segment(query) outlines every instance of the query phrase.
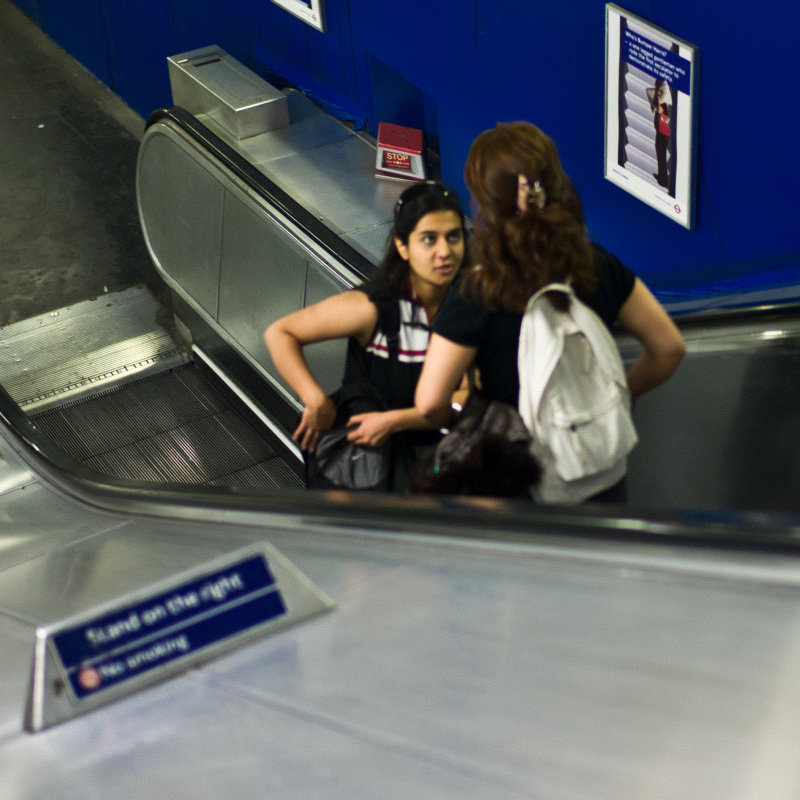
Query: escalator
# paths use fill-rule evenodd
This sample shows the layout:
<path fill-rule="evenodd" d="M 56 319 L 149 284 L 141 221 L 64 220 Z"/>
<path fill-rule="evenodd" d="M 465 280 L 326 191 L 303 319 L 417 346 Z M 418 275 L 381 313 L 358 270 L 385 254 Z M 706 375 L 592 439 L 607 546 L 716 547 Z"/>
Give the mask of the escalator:
<path fill-rule="evenodd" d="M 381 187 L 380 220 L 364 225 L 370 214 L 360 213 L 352 235 L 335 219 L 320 220 L 319 202 L 306 197 L 300 202 L 255 165 L 250 154 L 238 152 L 206 125 L 178 108 L 154 113 L 140 149 L 137 190 L 142 229 L 155 266 L 171 293 L 167 307 L 143 285 L 95 298 L 0 329 L 0 385 L 50 443 L 76 463 L 105 479 L 151 484 L 197 485 L 242 490 L 292 490 L 303 486 L 303 458 L 290 437 L 301 406 L 272 367 L 260 334 L 272 319 L 363 280 L 381 247 L 395 197 L 403 186 L 389 182 Z M 370 154 L 368 142 L 349 135 L 298 95 L 291 102 L 296 125 L 314 128 L 298 151 L 331 147 Z M 339 381 L 344 353 L 342 343 L 326 343 L 310 348 L 309 360 L 327 390 Z M 332 207 L 344 207 L 339 198 L 333 198 Z M 287 151 L 279 159 L 285 172 Z"/>
<path fill-rule="evenodd" d="M 137 192 L 142 229 L 153 262 L 172 295 L 169 310 L 141 286 L 8 326 L 0 331 L 0 384 L 54 445 L 94 473 L 117 480 L 275 491 L 291 490 L 302 485 L 302 460 L 290 437 L 302 406 L 274 369 L 262 339 L 263 330 L 278 317 L 360 283 L 375 268 L 391 226 L 392 207 L 404 184 L 373 178 L 374 145 L 344 129 L 300 95 L 290 94 L 291 127 L 242 141 L 231 141 L 210 117 L 202 120 L 178 108 L 153 113 L 140 148 Z M 800 389 L 800 325 L 796 304 L 786 302 L 728 309 L 696 306 L 675 316 L 689 347 L 679 371 L 663 386 L 639 399 L 634 414 L 641 441 L 629 461 L 629 500 L 632 508 L 797 511 L 799 424 L 792 400 Z M 336 389 L 342 373 L 344 342 L 325 342 L 306 348 L 308 363 L 326 391 Z M 638 343 L 618 338 L 625 361 L 637 358 Z"/>
<path fill-rule="evenodd" d="M 31 420 L 56 444 L 78 461 L 98 473 L 115 478 L 162 484 L 190 484 L 253 489 L 288 489 L 302 487 L 302 480 L 297 462 L 280 442 L 242 408 L 212 373 L 194 361 L 120 386 L 91 397 L 34 415 Z"/>
<path fill-rule="evenodd" d="M 260 798 L 272 790 L 284 796 L 374 797 L 376 786 L 432 797 L 647 796 L 761 797 L 797 795 L 799 570 L 797 566 L 798 516 L 773 511 L 797 506 L 798 417 L 793 400 L 800 388 L 800 317 L 790 305 L 681 318 L 690 353 L 675 378 L 636 404 L 641 443 L 631 462 L 631 507 L 558 509 L 473 498 L 400 498 L 370 494 L 298 492 L 300 461 L 288 437 L 300 406 L 273 370 L 260 335 L 270 320 L 368 276 L 382 246 L 398 184 L 373 179 L 371 146 L 292 96 L 293 126 L 268 138 L 225 143 L 213 125 L 174 110 L 154 114 L 142 145 L 139 191 L 142 228 L 158 272 L 173 293 L 167 303 L 143 287 L 103 295 L 2 328 L 0 336 L 0 788 L 3 797 L 171 796 Z M 197 570 L 266 541 L 336 602 L 334 611 L 214 658 L 210 653 L 182 673 L 70 720 L 63 728 L 30 735 L 23 731 L 23 711 L 50 652 L 40 634 L 171 592 Z M 308 350 L 315 371 L 331 389 L 340 376 L 341 352 L 328 343 Z M 48 701 L 68 706 L 64 681 L 56 674 Z M 635 358 L 635 346 L 621 340 L 626 358 Z"/>
<path fill-rule="evenodd" d="M 272 430 L 254 406 L 233 390 L 172 331 L 162 328 L 157 318 L 163 311 L 143 286 L 82 303 L 4 327 L 0 333 L 0 382 L 40 432 L 67 455 L 96 474 L 115 479 L 147 483 L 287 489 L 302 486 L 302 464 L 296 449 Z"/>

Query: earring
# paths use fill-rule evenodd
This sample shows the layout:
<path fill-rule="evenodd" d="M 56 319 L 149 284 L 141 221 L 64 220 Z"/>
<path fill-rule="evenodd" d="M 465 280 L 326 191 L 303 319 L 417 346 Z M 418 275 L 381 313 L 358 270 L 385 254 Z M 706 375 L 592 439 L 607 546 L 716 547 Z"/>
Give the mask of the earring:
<path fill-rule="evenodd" d="M 546 193 L 540 181 L 536 180 L 533 185 L 528 191 L 528 199 L 529 205 L 533 205 L 539 209 L 543 209 L 547 201 Z"/>

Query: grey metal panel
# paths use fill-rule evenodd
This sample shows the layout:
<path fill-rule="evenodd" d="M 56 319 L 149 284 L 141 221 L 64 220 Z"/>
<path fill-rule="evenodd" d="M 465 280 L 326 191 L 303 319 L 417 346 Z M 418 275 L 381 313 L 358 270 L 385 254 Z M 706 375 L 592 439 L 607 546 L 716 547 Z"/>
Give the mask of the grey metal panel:
<path fill-rule="evenodd" d="M 0 383 L 22 409 L 29 414 L 107 389 L 112 386 L 186 362 L 185 346 L 157 322 L 162 308 L 142 285 L 119 292 L 110 293 L 5 326 L 0 331 Z"/>
<path fill-rule="evenodd" d="M 355 284 L 356 277 L 302 233 L 295 224 L 235 182 L 219 165 L 213 167 L 198 150 L 181 138 L 180 132 L 168 126 L 150 127 L 140 150 L 140 213 L 153 258 L 172 288 L 191 301 L 192 306 L 208 315 L 208 321 L 255 366 L 264 370 L 264 374 L 288 391 L 285 383 L 275 372 L 263 342 L 263 330 L 277 317 Z M 211 196 L 206 211 L 214 235 L 204 231 L 192 242 L 190 232 L 174 227 L 165 217 L 168 203 L 156 202 L 155 184 L 159 160 L 172 157 L 176 164 L 193 163 L 193 169 L 164 177 L 172 183 L 165 194 L 201 193 L 211 179 L 206 170 L 214 170 Z M 338 342 L 310 348 L 310 360 L 319 371 L 325 390 L 332 390 L 340 381 L 345 344 Z M 201 269 L 190 269 L 189 258 L 197 259 Z M 198 241 L 204 252 L 200 257 L 192 252 Z M 224 201 L 217 198 L 217 187 L 223 191 Z"/>
<path fill-rule="evenodd" d="M 291 125 L 240 141 L 233 140 L 210 117 L 200 116 L 201 121 L 228 141 L 230 145 L 279 186 L 317 215 L 330 228 L 368 258 L 376 262 L 381 259 L 391 223 L 394 203 L 410 182 L 375 176 L 376 147 L 373 141 L 353 131 L 323 112 L 306 97 L 290 91 L 287 95 Z"/>
<path fill-rule="evenodd" d="M 353 136 L 343 141 L 294 154 L 259 165 L 276 183 L 339 235 L 349 235 L 384 224 L 392 219 L 392 210 L 398 196 L 408 184 L 404 182 L 390 181 L 374 178 L 375 149 L 358 137 Z"/>
<path fill-rule="evenodd" d="M 262 798 L 270 793 L 289 798 L 459 797 L 646 798 L 664 800 L 697 796 L 717 800 L 796 796 L 800 783 L 796 755 L 800 742 L 800 709 L 795 666 L 800 656 L 800 569 L 792 560 L 616 547 L 497 543 L 343 530 L 318 524 L 277 525 L 266 513 L 261 524 L 245 526 L 139 520 L 102 540 L 95 571 L 74 571 L 74 587 L 87 601 L 98 600 L 98 569 L 109 570 L 123 592 L 131 583 L 129 566 L 144 558 L 149 568 L 165 569 L 210 551 L 223 533 L 235 545 L 250 536 L 264 536 L 338 603 L 335 612 L 237 651 L 182 676 L 41 735 L 13 734 L 10 705 L 5 708 L 7 735 L 0 748 L 0 787 L 9 798 L 124 798 L 140 791 L 145 780 L 149 796 Z M 75 599 L 61 592 L 70 556 L 52 554 L 54 583 L 31 580 L 32 567 L 20 565 L 30 595 L 43 591 L 73 607 Z M 21 663 L 25 637 L 18 635 L 0 665 Z M 6 592 L 2 604 L 30 614 L 30 606 Z"/>
<path fill-rule="evenodd" d="M 373 733 L 374 738 L 477 779 L 468 796 L 478 796 L 485 780 L 503 797 L 669 798 L 775 796 L 798 786 L 800 775 L 793 752 L 800 734 L 794 664 L 798 655 L 800 595 L 796 586 L 776 589 L 736 577 L 728 580 L 663 571 L 647 558 L 625 568 L 613 558 L 605 564 L 571 553 L 523 548 L 500 552 L 491 547 L 424 546 L 315 538 L 297 541 L 292 554 L 313 575 L 313 563 L 342 584 L 328 588 L 341 598 L 342 612 L 300 632 L 282 647 L 283 659 L 244 652 L 210 668 L 242 691 L 253 692 L 271 707 L 316 710 L 324 720 L 347 720 L 348 731 Z M 314 664 L 320 685 L 289 659 L 292 652 Z M 763 737 L 777 746 L 765 753 Z"/>
<path fill-rule="evenodd" d="M 354 134 L 344 124 L 325 114 L 307 98 L 291 90 L 287 95 L 287 99 L 291 124 L 287 127 L 272 131 L 268 135 L 258 136 L 230 144 L 253 163 L 267 169 L 265 162 L 351 138 Z M 202 122 L 209 124 L 204 117 Z"/>
<path fill-rule="evenodd" d="M 2 456 L 3 448 L 0 444 L 0 499 L 5 495 L 18 489 L 35 481 L 33 474 L 26 468 L 12 460 L 7 459 Z"/>
<path fill-rule="evenodd" d="M 207 114 L 215 119 L 237 138 L 244 138 L 289 125 L 289 115 L 286 97 L 281 92 L 216 46 L 211 46 L 170 57 L 167 61 L 174 104 L 179 105 L 194 115 Z"/>
<path fill-rule="evenodd" d="M 277 373 L 264 343 L 263 334 L 267 326 L 280 317 L 314 303 L 346 288 L 344 281 L 337 279 L 310 256 L 309 252 L 287 233 L 285 229 L 261 209 L 257 210 L 249 203 L 229 192 L 226 202 L 220 287 L 220 305 L 218 321 L 244 351 L 248 353 L 294 396 L 286 383 Z M 306 356 L 313 371 L 326 391 L 332 391 L 340 383 L 346 342 L 336 341 L 313 345 L 305 349 Z"/>
<path fill-rule="evenodd" d="M 349 243 L 352 247 L 374 263 L 379 263 L 382 259 L 386 250 L 393 225 L 392 220 L 387 220 L 385 223 L 350 234 L 343 235 L 343 239 Z"/>
<path fill-rule="evenodd" d="M 125 521 L 116 515 L 97 515 L 89 519 L 80 506 L 47 490 L 37 481 L 0 496 L 0 506 L 2 510 L 2 523 L 0 527 L 0 582 L 5 580 L 4 573 L 16 565 L 35 559 L 55 549 L 62 548 L 82 539 L 96 535 L 99 530 L 114 529 Z M 23 601 L 30 596 L 28 590 L 23 588 L 21 597 Z"/>
<path fill-rule="evenodd" d="M 628 477 L 630 501 L 636 506 L 658 508 L 796 510 L 800 509 L 800 415 L 796 398 L 800 390 L 800 338 L 758 344 L 729 338 L 727 343 L 697 340 L 688 334 L 689 354 L 667 383 L 637 400 L 634 414 L 641 440 L 629 459 Z"/>
<path fill-rule="evenodd" d="M 229 191 L 226 198 L 220 277 L 220 299 L 218 321 L 246 352 L 252 355 L 257 362 L 272 372 L 274 368 L 264 343 L 263 332 L 269 324 L 280 317 L 304 306 L 308 253 L 273 220 L 262 211 L 260 213 Z"/>
<path fill-rule="evenodd" d="M 5 742 L 20 734 L 20 698 L 25 696 L 28 686 L 34 642 L 34 632 L 31 626 L 0 613 L 0 685 L 0 752 Z M 4 789 L 4 779 L 0 771 L 0 790 Z M 4 793 L 5 798 L 11 797 Z"/>
<path fill-rule="evenodd" d="M 343 339 L 322 342 L 305 347 L 304 352 L 307 362 L 325 393 L 330 393 L 341 385 L 347 348 L 347 341 Z M 344 287 L 328 273 L 315 269 L 309 264 L 307 280 L 305 306 L 312 305 L 348 287 Z"/>
<path fill-rule="evenodd" d="M 217 313 L 220 248 L 224 194 L 224 185 L 198 155 L 166 133 L 164 128 L 154 126 L 147 131 L 140 147 L 137 177 L 138 200 L 143 231 L 154 262 L 183 287 L 214 318 Z"/>
<path fill-rule="evenodd" d="M 106 530 L 106 519 L 100 517 L 100 527 L 93 536 L 77 539 L 67 546 L 53 548 L 37 557 L 17 564 L 3 571 L 0 583 L 0 612 L 37 625 L 68 618 L 94 607 L 103 606 L 152 584 L 167 581 L 175 575 L 204 564 L 226 552 L 257 542 L 264 536 L 251 529 L 239 534 L 234 530 L 225 531 L 191 523 L 163 525 L 133 518 Z M 84 516 L 84 524 L 91 525 L 91 517 Z"/>

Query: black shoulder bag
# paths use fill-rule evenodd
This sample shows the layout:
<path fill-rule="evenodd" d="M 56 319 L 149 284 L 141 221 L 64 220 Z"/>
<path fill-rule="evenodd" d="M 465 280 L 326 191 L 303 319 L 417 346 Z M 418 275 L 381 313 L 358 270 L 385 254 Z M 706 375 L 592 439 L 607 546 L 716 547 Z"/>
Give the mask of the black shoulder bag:
<path fill-rule="evenodd" d="M 530 497 L 529 487 L 539 479 L 541 471 L 540 466 L 530 451 L 530 434 L 516 409 L 508 403 L 489 399 L 473 387 L 464 407 L 446 434 L 437 445 L 418 462 L 412 474 L 410 484 L 412 492 L 434 494 L 457 494 L 502 497 Z"/>

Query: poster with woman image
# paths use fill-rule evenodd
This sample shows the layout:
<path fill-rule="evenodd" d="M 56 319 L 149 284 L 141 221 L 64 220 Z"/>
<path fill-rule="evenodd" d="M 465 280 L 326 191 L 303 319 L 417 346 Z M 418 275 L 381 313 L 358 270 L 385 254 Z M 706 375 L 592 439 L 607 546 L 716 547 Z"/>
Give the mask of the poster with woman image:
<path fill-rule="evenodd" d="M 697 48 L 610 2 L 606 7 L 605 178 L 685 227 L 693 228 L 695 207 L 697 104 Z"/>

